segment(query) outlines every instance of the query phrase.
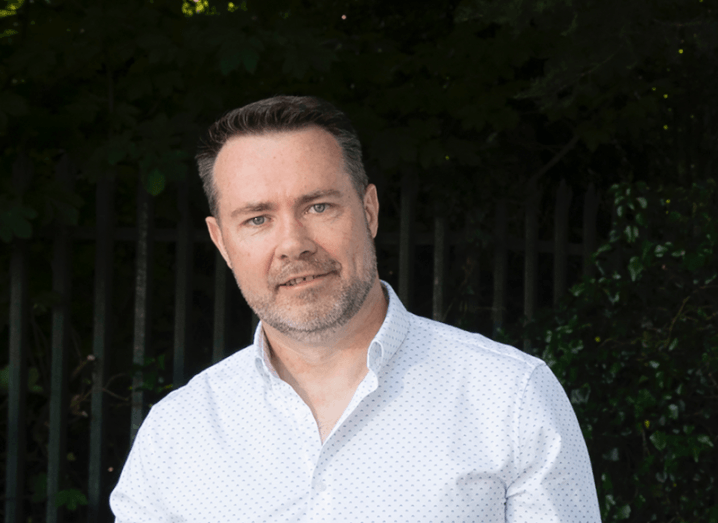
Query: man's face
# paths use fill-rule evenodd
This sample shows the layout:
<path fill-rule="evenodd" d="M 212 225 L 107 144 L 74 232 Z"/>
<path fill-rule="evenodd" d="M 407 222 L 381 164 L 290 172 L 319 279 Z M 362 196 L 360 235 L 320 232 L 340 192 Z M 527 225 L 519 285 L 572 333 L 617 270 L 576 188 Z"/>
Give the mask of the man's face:
<path fill-rule="evenodd" d="M 341 150 L 333 136 L 318 127 L 305 130 L 238 137 L 227 142 L 221 150 L 214 165 L 214 176 L 219 198 L 219 219 L 207 218 L 210 235 L 232 270 L 243 296 L 261 320 L 281 332 L 297 339 L 310 339 L 343 326 L 361 310 L 369 291 L 378 278 L 373 240 L 377 230 L 378 201 L 375 187 L 371 184 L 361 200 L 345 171 Z"/>

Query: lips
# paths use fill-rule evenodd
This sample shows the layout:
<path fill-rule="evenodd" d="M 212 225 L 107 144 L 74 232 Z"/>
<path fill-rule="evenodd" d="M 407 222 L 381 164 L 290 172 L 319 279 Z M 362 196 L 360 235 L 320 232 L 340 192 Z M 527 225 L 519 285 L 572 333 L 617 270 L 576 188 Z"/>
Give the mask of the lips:
<path fill-rule="evenodd" d="M 312 259 L 310 260 L 304 260 L 298 263 L 288 264 L 281 269 L 277 274 L 271 277 L 270 284 L 277 289 L 284 287 L 292 287 L 304 283 L 309 282 L 315 279 L 328 276 L 332 273 L 338 273 L 341 269 L 341 264 L 332 259 L 318 260 Z"/>
<path fill-rule="evenodd" d="M 325 276 L 322 274 L 317 275 L 309 275 L 297 277 L 289 280 L 282 284 L 282 286 L 292 286 L 296 285 L 300 283 L 311 281 L 318 277 Z"/>

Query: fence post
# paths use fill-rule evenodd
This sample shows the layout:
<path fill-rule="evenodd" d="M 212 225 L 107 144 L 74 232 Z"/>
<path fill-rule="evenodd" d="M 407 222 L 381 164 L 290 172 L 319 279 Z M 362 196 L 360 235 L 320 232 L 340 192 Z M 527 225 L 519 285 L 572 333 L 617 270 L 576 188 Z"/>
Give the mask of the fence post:
<path fill-rule="evenodd" d="M 27 325 L 30 312 L 27 274 L 26 270 L 27 260 L 27 248 L 25 240 L 16 240 L 13 247 L 10 264 L 9 362 L 8 391 L 7 459 L 6 466 L 5 519 L 6 523 L 24 523 L 24 510 L 25 462 L 27 430 L 25 413 L 28 381 L 27 360 L 28 342 Z M 27 156 L 22 152 L 13 166 L 13 184 L 16 191 L 22 194 L 28 187 L 33 174 L 32 166 Z"/>
<path fill-rule="evenodd" d="M 566 186 L 565 180 L 561 180 L 557 193 L 554 216 L 554 283 L 553 302 L 556 303 L 561 299 L 566 292 L 567 286 L 568 223 L 568 214 L 570 203 L 572 196 L 572 190 Z"/>
<path fill-rule="evenodd" d="M 593 183 L 591 182 L 588 187 L 584 200 L 583 217 L 583 276 L 592 277 L 595 273 L 595 267 L 591 260 L 591 256 L 597 250 L 597 242 L 596 219 L 598 207 L 598 197 Z"/>
<path fill-rule="evenodd" d="M 434 219 L 434 268 L 433 289 L 432 316 L 435 321 L 443 321 L 445 297 L 444 296 L 446 285 L 446 261 L 448 248 L 447 227 L 446 218 L 438 209 Z"/>
<path fill-rule="evenodd" d="M 176 247 L 176 266 L 174 336 L 173 367 L 173 385 L 175 389 L 183 385 L 186 379 L 185 372 L 185 357 L 187 341 L 187 336 L 192 300 L 193 234 L 192 224 L 190 219 L 188 181 L 184 180 L 178 184 L 178 207 L 180 219 L 176 229 L 177 236 Z"/>
<path fill-rule="evenodd" d="M 413 294 L 414 237 L 414 214 L 416 189 L 415 180 L 409 174 L 405 174 L 402 179 L 401 188 L 400 228 L 399 251 L 399 296 L 405 307 L 409 310 L 411 309 Z"/>
<path fill-rule="evenodd" d="M 108 517 L 108 507 L 106 487 L 105 449 L 106 443 L 104 434 L 106 405 L 103 387 L 107 380 L 108 360 L 111 351 L 110 324 L 113 287 L 114 223 L 114 173 L 108 173 L 105 178 L 98 181 L 96 189 L 96 238 L 94 294 L 92 395 L 91 406 L 88 497 L 88 522 L 93 523 L 103 523 Z"/>
<path fill-rule="evenodd" d="M 153 198 L 148 192 L 140 179 L 138 184 L 137 205 L 137 240 L 136 263 L 134 321 L 133 363 L 136 369 L 133 374 L 132 387 L 131 414 L 131 441 L 133 441 L 144 418 L 145 397 L 144 382 L 144 371 L 138 369 L 145 365 L 148 353 L 150 329 L 151 275 L 153 236 Z"/>
<path fill-rule="evenodd" d="M 10 342 L 8 387 L 8 412 L 6 486 L 6 523 L 23 523 L 24 480 L 25 476 L 26 422 L 25 414 L 26 394 L 28 381 L 27 366 L 27 317 L 29 313 L 26 267 L 26 245 L 21 241 L 15 244 L 12 252 L 10 273 L 11 277 Z"/>
<path fill-rule="evenodd" d="M 507 227 L 506 204 L 503 199 L 497 203 L 495 214 L 495 232 L 494 272 L 493 276 L 494 280 L 493 313 L 493 337 L 496 337 L 503 324 L 504 314 L 506 305 L 507 249 Z"/>
<path fill-rule="evenodd" d="M 69 320 L 71 293 L 70 259 L 71 247 L 68 228 L 65 224 L 59 224 L 53 242 L 52 270 L 53 274 L 53 290 L 61 297 L 61 301 L 53 307 L 52 315 L 51 368 L 51 389 L 50 398 L 46 517 L 47 523 L 56 523 L 62 520 L 61 510 L 56 506 L 56 495 L 62 486 L 66 457 L 66 445 L 68 398 Z M 73 168 L 68 157 L 65 153 L 56 166 L 56 179 L 65 190 L 72 191 Z"/>
<path fill-rule="evenodd" d="M 527 320 L 533 318 L 536 309 L 537 297 L 538 245 L 538 226 L 537 215 L 539 201 L 541 196 L 539 191 L 535 184 L 531 184 L 526 200 L 525 219 L 525 242 L 524 275 L 524 315 Z M 530 340 L 526 338 L 523 342 L 524 350 L 530 350 Z"/>

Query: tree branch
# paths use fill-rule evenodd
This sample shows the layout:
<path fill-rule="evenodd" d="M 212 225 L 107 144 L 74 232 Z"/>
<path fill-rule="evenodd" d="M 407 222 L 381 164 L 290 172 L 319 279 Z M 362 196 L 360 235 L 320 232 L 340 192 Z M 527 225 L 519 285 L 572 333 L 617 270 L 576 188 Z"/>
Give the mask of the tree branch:
<path fill-rule="evenodd" d="M 542 176 L 554 166 L 578 143 L 579 137 L 578 135 L 574 135 L 572 139 L 548 162 L 544 166 L 531 176 L 526 185 L 530 187 L 534 185 L 540 178 Z"/>

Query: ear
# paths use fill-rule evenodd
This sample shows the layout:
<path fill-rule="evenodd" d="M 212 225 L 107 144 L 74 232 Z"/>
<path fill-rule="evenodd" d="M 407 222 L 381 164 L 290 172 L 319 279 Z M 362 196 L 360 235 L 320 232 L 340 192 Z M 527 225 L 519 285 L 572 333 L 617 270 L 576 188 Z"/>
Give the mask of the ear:
<path fill-rule="evenodd" d="M 232 269 L 231 263 L 224 244 L 221 230 L 220 226 L 215 217 L 210 216 L 205 219 L 211 239 L 225 260 L 229 268 Z"/>
<path fill-rule="evenodd" d="M 375 238 L 378 230 L 378 224 L 379 204 L 377 190 L 375 184 L 369 184 L 366 189 L 363 201 L 363 204 L 368 226 L 373 238 Z"/>

